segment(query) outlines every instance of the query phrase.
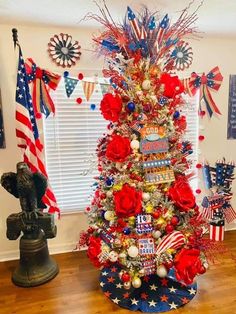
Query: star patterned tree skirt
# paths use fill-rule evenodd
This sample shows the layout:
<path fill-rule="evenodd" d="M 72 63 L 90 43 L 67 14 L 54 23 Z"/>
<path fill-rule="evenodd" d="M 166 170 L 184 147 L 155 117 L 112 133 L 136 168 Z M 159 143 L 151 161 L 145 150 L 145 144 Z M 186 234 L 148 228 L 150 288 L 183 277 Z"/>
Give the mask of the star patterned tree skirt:
<path fill-rule="evenodd" d="M 141 287 L 136 289 L 131 287 L 129 290 L 124 289 L 122 281 L 119 278 L 120 267 L 116 265 L 111 267 L 103 268 L 100 277 L 100 285 L 106 297 L 118 305 L 133 311 L 152 312 L 165 312 L 185 305 L 193 299 L 197 291 L 197 283 L 187 286 L 175 281 L 174 275 L 170 272 L 168 277 L 164 278 L 160 278 L 156 275 L 147 276 L 143 278 Z"/>

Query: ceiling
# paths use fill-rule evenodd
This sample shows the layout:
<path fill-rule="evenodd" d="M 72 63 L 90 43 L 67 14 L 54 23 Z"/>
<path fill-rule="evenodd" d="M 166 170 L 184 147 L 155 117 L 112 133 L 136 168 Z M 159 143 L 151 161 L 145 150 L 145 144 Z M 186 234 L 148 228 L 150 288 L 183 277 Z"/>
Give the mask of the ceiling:
<path fill-rule="evenodd" d="M 25 24 L 32 25 L 70 27 L 97 27 L 98 25 L 92 20 L 88 21 L 80 20 L 89 12 L 98 13 L 98 8 L 93 0 L 42 0 L 38 1 L 26 0 L 0 0 L 0 24 L 10 24 L 14 26 Z M 199 19 L 197 23 L 199 30 L 211 34 L 224 35 L 229 36 L 236 35 L 236 0 L 205 0 L 203 4 L 198 11 Z M 188 6 L 190 0 L 105 0 L 114 20 L 121 21 L 126 11 L 127 4 L 135 10 L 139 10 L 142 5 L 147 5 L 150 10 L 159 11 L 164 14 L 168 13 L 173 17 L 177 15 L 184 7 Z M 201 2 L 201 0 L 195 0 L 192 8 L 196 8 Z M 102 3 L 102 0 L 96 1 Z"/>

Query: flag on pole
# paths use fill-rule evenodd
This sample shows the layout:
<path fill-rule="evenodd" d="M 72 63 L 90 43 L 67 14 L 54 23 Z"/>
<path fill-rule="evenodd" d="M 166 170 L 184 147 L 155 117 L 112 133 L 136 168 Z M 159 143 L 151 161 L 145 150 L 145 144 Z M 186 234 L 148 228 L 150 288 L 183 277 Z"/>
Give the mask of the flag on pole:
<path fill-rule="evenodd" d="M 23 156 L 24 162 L 26 162 L 30 168 L 32 172 L 39 172 L 48 178 L 46 170 L 44 165 L 43 150 L 43 146 L 40 141 L 38 129 L 36 121 L 35 113 L 33 108 L 32 99 L 30 94 L 27 76 L 24 61 L 21 49 L 19 45 L 19 51 L 18 70 L 17 74 L 16 97 L 16 134 L 18 142 L 18 147 L 22 149 Z M 43 198 L 43 202 L 49 207 L 49 213 L 59 212 L 59 209 L 53 191 L 49 185 Z"/>

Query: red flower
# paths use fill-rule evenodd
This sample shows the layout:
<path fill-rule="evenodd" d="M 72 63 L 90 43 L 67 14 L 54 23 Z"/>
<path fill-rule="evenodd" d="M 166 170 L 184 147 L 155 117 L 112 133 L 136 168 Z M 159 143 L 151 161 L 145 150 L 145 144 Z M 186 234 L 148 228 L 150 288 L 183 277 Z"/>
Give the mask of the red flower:
<path fill-rule="evenodd" d="M 111 141 L 108 143 L 106 151 L 106 158 L 114 162 L 124 162 L 126 159 L 131 153 L 130 140 L 127 138 L 123 137 L 119 135 L 113 135 Z"/>
<path fill-rule="evenodd" d="M 172 76 L 167 73 L 163 73 L 161 76 L 160 81 L 161 84 L 163 84 L 165 88 L 164 89 L 163 95 L 166 97 L 170 98 L 174 98 L 175 96 L 184 92 L 184 88 L 181 82 L 178 77 L 179 76 Z"/>
<path fill-rule="evenodd" d="M 176 277 L 177 281 L 182 281 L 186 284 L 188 285 L 192 283 L 194 279 L 194 278 L 197 274 L 201 274 L 205 272 L 205 269 L 201 262 L 200 257 L 200 250 L 195 248 L 191 249 L 187 249 L 184 248 L 175 256 L 174 265 Z"/>
<path fill-rule="evenodd" d="M 113 122 L 117 122 L 119 119 L 119 115 L 122 109 L 122 103 L 121 98 L 117 95 L 115 95 L 115 96 L 110 93 L 106 93 L 108 94 L 105 94 L 100 104 L 100 109 L 104 118 Z"/>
<path fill-rule="evenodd" d="M 189 184 L 184 176 L 178 176 L 173 184 L 170 188 L 168 192 L 168 195 L 170 198 L 175 204 L 181 212 L 187 212 L 191 209 L 195 208 L 196 204 L 195 199 L 195 197 Z"/>
<path fill-rule="evenodd" d="M 120 217 L 124 218 L 128 217 L 135 216 L 140 213 L 141 213 L 142 205 L 142 192 L 137 190 L 133 187 L 127 184 L 124 184 L 121 190 L 113 193 L 114 195 L 115 211 L 117 216 Z"/>
<path fill-rule="evenodd" d="M 89 258 L 96 268 L 102 266 L 98 258 L 98 256 L 101 252 L 101 239 L 97 237 L 91 236 L 89 239 L 89 244 L 87 254 Z"/>

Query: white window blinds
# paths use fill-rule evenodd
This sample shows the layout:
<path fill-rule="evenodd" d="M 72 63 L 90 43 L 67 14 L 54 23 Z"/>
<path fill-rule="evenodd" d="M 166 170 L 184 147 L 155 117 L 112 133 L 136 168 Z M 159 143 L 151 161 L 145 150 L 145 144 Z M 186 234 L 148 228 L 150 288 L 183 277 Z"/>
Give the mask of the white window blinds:
<path fill-rule="evenodd" d="M 51 93 L 56 109 L 55 117 L 51 116 L 46 119 L 44 123 L 44 134 L 46 157 L 46 164 L 50 183 L 56 196 L 59 207 L 62 212 L 69 212 L 83 210 L 88 206 L 90 202 L 89 198 L 92 191 L 92 185 L 95 183 L 94 178 L 97 174 L 97 158 L 96 153 L 97 139 L 101 137 L 105 131 L 107 123 L 100 113 L 99 106 L 102 96 L 100 85 L 96 85 L 93 93 L 88 103 L 85 98 L 81 81 L 80 80 L 70 98 L 67 99 L 63 77 L 56 91 Z M 77 104 L 76 100 L 80 96 L 83 100 L 82 104 Z M 96 105 L 94 110 L 91 109 L 91 104 Z M 93 79 L 87 78 L 89 82 Z"/>
<path fill-rule="evenodd" d="M 70 98 L 67 98 L 63 78 L 56 91 L 51 94 L 55 104 L 56 109 L 56 113 L 55 117 L 51 116 L 44 121 L 44 134 L 46 157 L 46 164 L 50 182 L 57 199 L 60 208 L 62 212 L 70 212 L 84 210 L 90 203 L 90 197 L 94 187 L 94 176 L 98 175 L 97 168 L 97 159 L 96 152 L 97 140 L 103 135 L 106 130 L 107 122 L 100 113 L 99 106 L 102 96 L 100 85 L 96 86 L 93 94 L 88 102 L 86 101 L 83 90 L 82 83 L 79 82 Z M 186 104 L 181 112 L 186 115 L 187 119 L 188 127 L 185 139 L 191 141 L 193 145 L 193 154 L 189 156 L 193 162 L 193 166 L 191 171 L 195 170 L 195 165 L 197 161 L 198 137 L 198 116 L 197 111 L 198 105 L 198 96 L 191 98 L 185 95 Z M 197 187 L 197 177 L 195 176 L 190 182 L 194 191 Z M 77 104 L 75 99 L 79 97 L 83 99 L 83 104 Z M 94 111 L 90 109 L 91 104 L 97 105 Z M 88 81 L 92 79 L 87 78 Z"/>

